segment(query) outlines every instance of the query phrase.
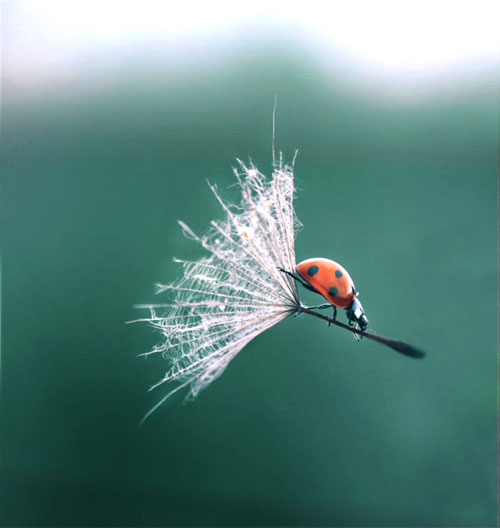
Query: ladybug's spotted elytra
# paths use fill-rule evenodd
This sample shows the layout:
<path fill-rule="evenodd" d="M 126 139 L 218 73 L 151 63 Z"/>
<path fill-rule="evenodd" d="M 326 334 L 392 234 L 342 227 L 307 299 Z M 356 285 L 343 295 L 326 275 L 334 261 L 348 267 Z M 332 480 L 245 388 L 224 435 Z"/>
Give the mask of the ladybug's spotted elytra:
<path fill-rule="evenodd" d="M 296 270 L 300 277 L 298 277 L 294 274 L 283 270 L 306 288 L 314 292 L 322 295 L 329 303 L 321 305 L 311 308 L 321 309 L 328 308 L 333 306 L 334 312 L 333 319 L 335 320 L 337 311 L 337 307 L 345 309 L 349 325 L 361 329 L 363 332 L 368 326 L 368 321 L 363 308 L 357 297 L 358 295 L 352 279 L 346 269 L 335 261 L 324 258 L 312 258 L 303 261 L 296 265 Z"/>
<path fill-rule="evenodd" d="M 296 266 L 296 270 L 301 277 L 306 281 L 319 293 L 328 300 L 331 304 L 340 308 L 347 308 L 353 301 L 356 295 L 355 286 L 348 272 L 339 264 L 331 260 L 324 258 L 311 258 L 301 262 Z"/>

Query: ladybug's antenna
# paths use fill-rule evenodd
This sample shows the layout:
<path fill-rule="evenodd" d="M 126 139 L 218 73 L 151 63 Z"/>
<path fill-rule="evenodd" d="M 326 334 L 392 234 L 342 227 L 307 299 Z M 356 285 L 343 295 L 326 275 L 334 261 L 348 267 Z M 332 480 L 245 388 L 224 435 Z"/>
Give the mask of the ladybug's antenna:
<path fill-rule="evenodd" d="M 379 335 L 371 331 L 363 331 L 359 329 L 355 329 L 336 320 L 332 320 L 331 318 L 316 312 L 302 305 L 301 304 L 300 311 L 328 321 L 330 323 L 345 329 L 351 332 L 365 337 L 383 344 L 400 353 L 413 358 L 420 359 L 425 356 L 425 352 L 403 341 L 393 339 Z"/>

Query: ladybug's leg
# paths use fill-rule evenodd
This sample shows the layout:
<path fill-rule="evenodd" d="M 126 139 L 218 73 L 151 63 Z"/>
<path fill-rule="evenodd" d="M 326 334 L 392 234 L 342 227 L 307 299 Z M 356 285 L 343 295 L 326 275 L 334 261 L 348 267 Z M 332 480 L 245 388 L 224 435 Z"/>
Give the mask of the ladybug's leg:
<path fill-rule="evenodd" d="M 309 309 L 326 309 L 334 307 L 333 308 L 333 314 L 332 318 L 329 319 L 328 326 L 332 325 L 331 324 L 331 321 L 335 321 L 336 319 L 337 314 L 337 310 L 336 306 L 331 304 L 332 303 L 325 303 L 320 305 L 316 306 L 309 307 Z"/>
<path fill-rule="evenodd" d="M 278 270 L 288 275 L 298 282 L 305 288 L 315 293 L 319 292 L 309 284 L 304 281 L 293 273 L 286 270 L 282 268 L 278 267 Z"/>
<path fill-rule="evenodd" d="M 337 314 L 337 307 L 334 305 L 330 305 L 333 306 L 333 315 L 331 319 L 329 319 L 328 324 L 328 326 L 331 326 L 332 322 L 336 320 Z"/>
<path fill-rule="evenodd" d="M 359 328 L 358 324 L 351 319 L 348 320 L 348 325 L 357 329 Z M 353 335 L 356 341 L 360 341 L 360 340 L 362 336 L 356 333 L 353 333 Z"/>
<path fill-rule="evenodd" d="M 330 303 L 324 303 L 324 304 L 308 307 L 311 309 L 324 309 L 331 308 L 333 305 Z"/>

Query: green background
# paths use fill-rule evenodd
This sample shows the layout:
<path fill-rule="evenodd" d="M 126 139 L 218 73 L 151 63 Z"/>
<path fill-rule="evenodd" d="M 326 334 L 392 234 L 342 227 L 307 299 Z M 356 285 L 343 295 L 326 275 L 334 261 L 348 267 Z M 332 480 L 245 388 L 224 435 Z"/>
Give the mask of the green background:
<path fill-rule="evenodd" d="M 495 75 L 453 76 L 419 93 L 409 81 L 405 94 L 337 65 L 325 66 L 304 51 L 270 43 L 239 50 L 237 60 L 201 69 L 143 65 L 135 56 L 122 56 L 110 74 L 92 70 L 75 90 L 71 83 L 40 95 L 34 87 L 20 93 L 4 71 L 2 91 L 2 221 L 1 524 L 12 526 L 494 526 L 497 518 L 497 181 L 498 103 Z M 194 258 L 204 253 L 182 235 L 175 221 L 182 218 L 198 233 L 222 214 L 204 180 L 217 183 L 225 198 L 238 198 L 230 166 L 250 155 L 263 173 L 271 168 L 271 119 L 275 93 L 278 97 L 276 144 L 288 161 L 298 147 L 296 211 L 304 226 L 296 238 L 297 261 L 321 255 L 341 262 L 354 278 L 372 327 L 379 333 L 407 340 L 428 351 L 424 361 L 408 359 L 365 339 L 357 345 L 348 333 L 306 316 L 288 319 L 255 339 L 236 357 L 224 374 L 193 402 L 185 403 L 179 392 L 139 428 L 140 417 L 168 390 L 146 391 L 166 370 L 164 360 L 137 358 L 160 339 L 147 326 L 123 324 L 141 315 L 132 305 L 165 300 L 154 296 L 154 283 L 174 280 L 181 270 L 171 257 Z M 306 291 L 305 302 L 318 301 Z"/>

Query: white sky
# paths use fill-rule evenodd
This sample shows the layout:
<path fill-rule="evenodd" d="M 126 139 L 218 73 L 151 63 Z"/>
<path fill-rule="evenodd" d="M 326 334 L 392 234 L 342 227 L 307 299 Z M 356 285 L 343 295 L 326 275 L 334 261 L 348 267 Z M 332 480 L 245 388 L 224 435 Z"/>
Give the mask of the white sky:
<path fill-rule="evenodd" d="M 458 0 L 410 1 L 399 0 L 287 1 L 276 0 L 226 1 L 215 0 L 197 1 L 113 1 L 50 0 L 28 1 L 2 2 L 3 43 L 7 45 L 5 65 L 12 76 L 27 80 L 45 76 L 44 72 L 62 70 L 86 60 L 107 61 L 121 58 L 125 49 L 138 48 L 148 56 L 181 57 L 202 61 L 207 53 L 224 56 L 235 52 L 242 42 L 263 38 L 271 40 L 274 34 L 288 42 L 298 41 L 320 59 L 342 56 L 360 69 L 402 76 L 422 72 L 435 74 L 455 68 L 475 68 L 481 65 L 489 66 L 500 61 L 500 0 L 479 0 L 462 2 Z"/>

